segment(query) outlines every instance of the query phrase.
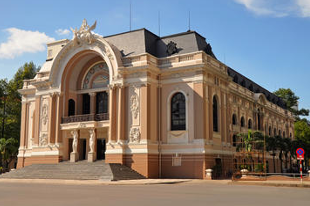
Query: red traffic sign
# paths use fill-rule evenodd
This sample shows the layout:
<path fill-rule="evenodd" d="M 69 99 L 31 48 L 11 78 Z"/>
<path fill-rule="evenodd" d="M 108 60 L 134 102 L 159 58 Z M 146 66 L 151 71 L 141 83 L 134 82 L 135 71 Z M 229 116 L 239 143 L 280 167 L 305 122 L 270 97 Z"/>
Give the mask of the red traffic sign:
<path fill-rule="evenodd" d="M 305 154 L 304 150 L 305 149 L 299 148 L 296 150 L 297 158 L 299 160 L 304 160 L 304 152 Z"/>

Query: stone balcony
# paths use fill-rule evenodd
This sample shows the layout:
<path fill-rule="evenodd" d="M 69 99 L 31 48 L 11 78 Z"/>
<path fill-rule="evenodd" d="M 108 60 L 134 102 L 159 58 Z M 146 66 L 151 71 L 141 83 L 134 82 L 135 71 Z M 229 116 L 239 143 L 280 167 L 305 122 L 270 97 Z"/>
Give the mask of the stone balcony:
<path fill-rule="evenodd" d="M 77 115 L 65 117 L 62 118 L 62 124 L 69 123 L 79 122 L 96 121 L 104 121 L 109 120 L 109 113 L 104 113 L 100 114 L 91 114 Z"/>
<path fill-rule="evenodd" d="M 95 114 L 77 115 L 73 116 L 65 117 L 62 118 L 61 130 L 67 130 L 82 129 L 101 128 L 105 128 L 110 126 L 109 117 L 109 113 L 105 113 L 101 114 Z"/>

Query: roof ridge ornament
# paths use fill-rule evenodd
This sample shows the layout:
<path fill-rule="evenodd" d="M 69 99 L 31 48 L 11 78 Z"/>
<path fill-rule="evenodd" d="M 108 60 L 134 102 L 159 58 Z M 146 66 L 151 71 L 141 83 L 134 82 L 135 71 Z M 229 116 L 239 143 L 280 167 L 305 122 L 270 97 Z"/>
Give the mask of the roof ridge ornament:
<path fill-rule="evenodd" d="M 93 33 L 92 32 L 96 27 L 96 22 L 98 21 L 95 21 L 93 25 L 90 27 L 87 22 L 86 19 L 84 19 L 80 28 L 79 27 L 79 31 L 77 28 L 73 29 L 70 26 L 71 31 L 73 32 L 73 36 L 72 40 L 74 44 L 74 46 L 79 45 L 83 44 L 81 43 L 86 43 L 91 44 L 94 42 L 95 38 Z"/>

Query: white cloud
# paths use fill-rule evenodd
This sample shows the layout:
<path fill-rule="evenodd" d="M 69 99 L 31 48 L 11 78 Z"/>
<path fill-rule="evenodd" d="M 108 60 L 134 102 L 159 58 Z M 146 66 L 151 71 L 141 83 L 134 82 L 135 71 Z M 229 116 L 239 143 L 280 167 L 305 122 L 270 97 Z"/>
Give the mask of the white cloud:
<path fill-rule="evenodd" d="M 310 17 L 310 0 L 233 0 L 237 3 L 244 5 L 246 9 L 252 12 L 257 15 L 268 16 L 280 17 L 284 17 L 290 15 L 306 17 Z"/>
<path fill-rule="evenodd" d="M 70 34 L 70 31 L 67 29 L 57 29 L 55 32 L 59 35 L 66 35 Z"/>
<path fill-rule="evenodd" d="M 292 0 L 234 0 L 235 2 L 243 5 L 250 11 L 256 14 L 257 15 L 266 15 L 278 17 L 283 17 L 289 15 L 289 13 L 291 9 L 292 4 L 291 3 Z"/>
<path fill-rule="evenodd" d="M 300 10 L 301 16 L 306 17 L 310 17 L 310 0 L 297 0 L 297 5 L 298 5 Z"/>
<path fill-rule="evenodd" d="M 9 28 L 4 30 L 10 34 L 7 40 L 7 41 L 0 44 L 0 58 L 7 59 L 12 59 L 17 56 L 19 56 L 25 53 L 34 53 L 38 52 L 43 51 L 46 49 L 46 43 L 53 41 L 55 41 L 55 39 L 48 36 L 44 33 L 42 33 L 38 31 L 31 31 L 23 30 L 16 28 Z"/>

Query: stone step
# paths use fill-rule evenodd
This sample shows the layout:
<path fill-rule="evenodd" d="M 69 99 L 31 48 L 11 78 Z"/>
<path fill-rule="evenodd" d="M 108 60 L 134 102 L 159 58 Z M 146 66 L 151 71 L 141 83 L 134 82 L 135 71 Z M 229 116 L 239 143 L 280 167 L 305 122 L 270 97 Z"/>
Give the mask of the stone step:
<path fill-rule="evenodd" d="M 36 164 L 32 165 L 0 175 L 0 178 L 23 179 L 58 179 L 81 180 L 98 180 L 98 179 L 114 181 L 119 180 L 141 179 L 145 179 L 145 177 L 130 168 L 120 164 L 116 164 L 112 163 L 107 165 L 104 161 L 97 161 L 89 164 L 86 160 L 73 163 L 69 162 L 63 162 L 56 164 Z"/>

